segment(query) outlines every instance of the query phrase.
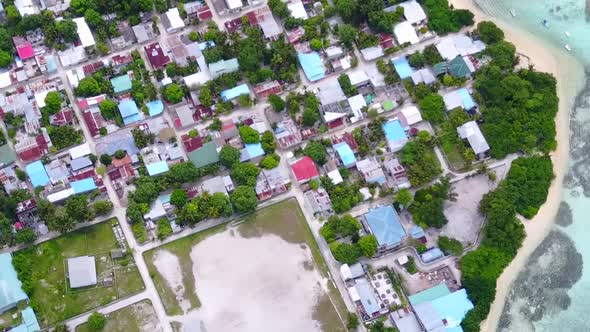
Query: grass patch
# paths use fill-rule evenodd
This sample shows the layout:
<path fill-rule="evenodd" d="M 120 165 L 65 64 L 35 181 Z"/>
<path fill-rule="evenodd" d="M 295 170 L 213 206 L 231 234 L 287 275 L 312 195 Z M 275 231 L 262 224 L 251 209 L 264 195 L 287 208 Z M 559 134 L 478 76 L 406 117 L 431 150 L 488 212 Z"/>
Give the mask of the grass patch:
<path fill-rule="evenodd" d="M 113 260 L 110 256 L 110 250 L 120 248 L 111 227 L 119 225 L 115 218 L 105 222 L 87 227 L 15 253 L 13 261 L 19 274 L 19 278 L 27 288 L 31 306 L 34 310 L 41 326 L 45 327 L 65 320 L 69 318 L 138 292 L 144 289 L 143 281 L 129 253 L 126 266 L 122 266 L 119 260 Z M 66 259 L 85 255 L 95 256 L 98 285 L 70 290 L 66 274 Z M 100 284 L 104 277 L 110 276 L 111 272 L 115 272 L 114 282 L 108 285 Z"/>
<path fill-rule="evenodd" d="M 106 315 L 106 323 L 102 331 L 119 332 L 141 332 L 146 330 L 142 329 L 145 325 L 152 326 L 149 322 L 155 319 L 157 322 L 157 317 L 150 300 L 144 300 L 123 308 Z M 76 332 L 89 332 L 96 331 L 88 326 L 88 322 L 80 325 L 76 328 Z"/>

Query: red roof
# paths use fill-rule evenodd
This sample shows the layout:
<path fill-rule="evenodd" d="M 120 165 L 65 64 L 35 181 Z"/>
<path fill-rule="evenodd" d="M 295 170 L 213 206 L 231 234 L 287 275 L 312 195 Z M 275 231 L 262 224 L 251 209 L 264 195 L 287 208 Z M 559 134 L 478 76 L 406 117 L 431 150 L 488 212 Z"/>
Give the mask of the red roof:
<path fill-rule="evenodd" d="M 231 20 L 225 22 L 224 25 L 227 31 L 231 33 L 236 31 L 242 27 L 242 21 L 241 17 L 238 17 L 238 18 Z"/>
<path fill-rule="evenodd" d="M 98 105 L 99 104 L 106 99 L 106 95 L 102 94 L 97 96 L 85 98 L 79 98 L 78 101 L 78 105 L 81 110 L 85 110 L 90 106 Z"/>
<path fill-rule="evenodd" d="M 191 152 L 203 146 L 202 138 L 199 136 L 192 138 L 188 135 L 186 134 L 181 136 L 182 141 L 185 148 L 186 152 Z"/>
<path fill-rule="evenodd" d="M 313 160 L 310 157 L 306 156 L 296 162 L 291 165 L 292 170 L 298 182 L 302 182 L 318 177 L 319 175 L 318 171 Z"/>
<path fill-rule="evenodd" d="M 16 222 L 14 225 L 15 229 L 18 230 L 22 229 L 23 227 L 21 223 L 20 222 Z"/>
<path fill-rule="evenodd" d="M 50 117 L 50 121 L 52 125 L 57 126 L 63 126 L 70 123 L 73 120 L 74 114 L 72 110 L 63 110 Z"/>
<path fill-rule="evenodd" d="M 271 94 L 279 94 L 282 92 L 282 88 L 281 84 L 277 81 L 276 80 L 270 82 L 262 83 L 256 86 L 254 90 L 256 95 L 262 98 L 266 97 Z"/>
<path fill-rule="evenodd" d="M 165 55 L 159 43 L 154 43 L 144 47 L 146 54 L 151 65 L 155 69 L 161 69 L 165 67 L 170 61 L 169 57 Z"/>
<path fill-rule="evenodd" d="M 255 26 L 258 25 L 257 16 L 255 11 L 252 11 L 245 14 L 251 26 Z"/>
<path fill-rule="evenodd" d="M 203 6 L 197 10 L 197 13 L 199 20 L 207 20 L 212 18 L 212 13 L 208 6 Z"/>
<path fill-rule="evenodd" d="M 133 60 L 133 56 L 130 54 L 126 54 L 128 55 L 116 55 L 112 57 L 113 64 L 116 66 L 119 66 L 127 64 L 132 62 Z"/>
<path fill-rule="evenodd" d="M 91 112 L 86 111 L 84 112 L 83 113 L 83 117 L 88 128 L 92 136 L 94 137 L 100 134 L 100 128 L 99 130 L 100 122 L 96 120 L 95 115 Z"/>
<path fill-rule="evenodd" d="M 104 68 L 104 63 L 101 61 L 99 61 L 94 63 L 88 64 L 83 66 L 83 70 L 86 76 L 87 74 L 88 76 L 94 73 L 103 68 Z"/>

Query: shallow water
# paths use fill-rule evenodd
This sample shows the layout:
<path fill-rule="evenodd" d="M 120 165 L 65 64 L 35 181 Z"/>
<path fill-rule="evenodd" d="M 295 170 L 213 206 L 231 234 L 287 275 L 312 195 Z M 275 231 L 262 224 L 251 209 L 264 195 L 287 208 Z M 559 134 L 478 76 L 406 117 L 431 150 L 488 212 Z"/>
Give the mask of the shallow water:
<path fill-rule="evenodd" d="M 570 114 L 570 153 L 569 168 L 564 181 L 564 197 L 553 227 L 549 234 L 537 249 L 533 252 L 524 269 L 520 272 L 511 289 L 498 325 L 498 331 L 590 331 L 590 321 L 586 313 L 590 303 L 590 271 L 585 263 L 590 256 L 590 229 L 589 225 L 590 207 L 590 145 L 586 143 L 590 141 L 590 83 L 586 85 L 576 99 L 574 108 Z M 530 32 L 556 47 L 564 48 L 566 44 L 571 47 L 573 55 L 588 68 L 590 64 L 590 11 L 585 0 L 542 0 L 538 1 L 524 0 L 473 0 L 486 13 L 515 25 Z M 509 9 L 514 9 L 517 17 L 512 17 Z M 544 19 L 548 21 L 548 28 L 543 25 Z"/>

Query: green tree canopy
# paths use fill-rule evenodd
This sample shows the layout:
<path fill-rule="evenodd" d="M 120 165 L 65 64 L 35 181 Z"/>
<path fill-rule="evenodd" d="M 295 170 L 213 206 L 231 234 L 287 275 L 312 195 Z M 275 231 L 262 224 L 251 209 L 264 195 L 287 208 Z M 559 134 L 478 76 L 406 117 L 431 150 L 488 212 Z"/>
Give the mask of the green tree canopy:
<path fill-rule="evenodd" d="M 239 132 L 241 137 L 244 144 L 255 144 L 260 142 L 260 135 L 258 131 L 251 127 L 247 125 L 243 125 L 239 127 Z"/>
<path fill-rule="evenodd" d="M 236 190 L 230 194 L 230 200 L 235 210 L 242 213 L 255 211 L 258 201 L 254 189 L 250 186 L 245 186 L 241 185 L 236 188 Z"/>
<path fill-rule="evenodd" d="M 310 141 L 304 149 L 304 153 L 305 155 L 310 157 L 311 158 L 317 163 L 321 165 L 325 164 L 327 161 L 327 154 L 324 146 L 321 142 L 317 141 Z"/>
<path fill-rule="evenodd" d="M 244 163 L 238 163 L 233 166 L 231 172 L 231 176 L 234 181 L 239 185 L 250 186 L 255 186 L 257 177 L 261 170 L 255 165 L 249 162 Z"/>
<path fill-rule="evenodd" d="M 229 145 L 224 145 L 221 149 L 219 154 L 219 158 L 222 165 L 226 167 L 230 168 L 235 164 L 239 163 L 240 159 L 240 151 L 237 149 Z"/>

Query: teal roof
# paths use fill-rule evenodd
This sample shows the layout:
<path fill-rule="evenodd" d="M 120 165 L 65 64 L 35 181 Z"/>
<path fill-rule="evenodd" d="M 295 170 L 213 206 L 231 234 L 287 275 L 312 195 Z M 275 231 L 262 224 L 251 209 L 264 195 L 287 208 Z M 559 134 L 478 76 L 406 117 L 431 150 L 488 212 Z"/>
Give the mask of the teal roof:
<path fill-rule="evenodd" d="M 261 143 L 255 143 L 253 144 L 245 144 L 245 147 L 251 159 L 254 158 L 264 155 L 264 151 L 262 147 Z"/>
<path fill-rule="evenodd" d="M 128 74 L 125 74 L 111 79 L 111 83 L 113 88 L 114 93 L 120 93 L 125 92 L 131 90 L 132 86 L 132 82 L 131 79 Z"/>
<path fill-rule="evenodd" d="M 334 150 L 335 149 L 339 156 L 344 166 L 348 167 L 354 165 L 357 161 L 353 151 L 352 150 L 349 145 L 345 142 L 341 142 L 334 145 L 333 146 Z"/>
<path fill-rule="evenodd" d="M 45 186 L 50 180 L 44 166 L 41 161 L 37 161 L 26 165 L 25 170 L 33 186 L 34 187 Z"/>
<path fill-rule="evenodd" d="M 313 82 L 321 79 L 325 77 L 326 70 L 321 59 L 319 54 L 316 52 L 309 53 L 299 53 L 297 54 L 299 62 L 304 71 L 305 74 L 309 81 Z"/>
<path fill-rule="evenodd" d="M 470 75 L 471 73 L 468 66 L 462 56 L 457 56 L 456 58 L 450 61 L 449 66 L 449 71 L 452 76 L 457 77 L 465 77 Z"/>
<path fill-rule="evenodd" d="M 244 94 L 249 95 L 250 91 L 247 84 L 244 83 L 233 88 L 225 90 L 220 93 L 220 95 L 223 101 L 227 101 L 232 100 Z"/>
<path fill-rule="evenodd" d="M 74 191 L 74 194 L 80 194 L 91 191 L 97 188 L 93 178 L 88 178 L 77 181 L 70 182 L 71 187 Z"/>
<path fill-rule="evenodd" d="M 7 309 L 15 305 L 19 302 L 28 299 L 28 297 L 22 289 L 22 285 L 12 264 L 12 258 L 10 253 L 0 254 L 0 309 Z"/>
<path fill-rule="evenodd" d="M 146 165 L 146 169 L 147 169 L 149 175 L 152 176 L 158 175 L 166 172 L 170 170 L 166 161 L 160 161 L 158 162 L 157 162 Z"/>
<path fill-rule="evenodd" d="M 8 165 L 16 160 L 16 154 L 14 150 L 7 144 L 3 144 L 5 145 L 0 146 L 0 163 L 4 165 Z"/>
<path fill-rule="evenodd" d="M 230 73 L 239 70 L 239 64 L 237 58 L 232 58 L 234 59 L 226 60 L 221 60 L 217 62 L 209 64 L 209 68 L 211 72 L 216 74 L 219 75 L 225 73 Z"/>
<path fill-rule="evenodd" d="M 409 300 L 411 304 L 415 306 L 422 303 L 426 302 L 430 302 L 438 298 L 442 297 L 451 293 L 446 284 L 443 283 L 425 290 L 410 296 L 409 295 Z"/>
<path fill-rule="evenodd" d="M 213 164 L 219 161 L 219 157 L 218 155 L 216 146 L 214 142 L 207 142 L 200 148 L 189 153 L 188 152 L 188 156 L 191 161 L 198 168 Z"/>
<path fill-rule="evenodd" d="M 31 307 L 27 307 L 27 308 L 21 311 L 21 316 L 23 320 L 22 324 L 16 327 L 11 330 L 13 332 L 36 332 L 41 330 L 35 314 Z"/>
<path fill-rule="evenodd" d="M 393 142 L 401 140 L 407 139 L 407 136 L 399 120 L 395 119 L 396 120 L 391 120 L 387 122 L 382 125 L 383 130 L 385 133 L 386 139 Z"/>
<path fill-rule="evenodd" d="M 413 71 L 408 62 L 407 57 L 403 56 L 396 59 L 392 59 L 391 61 L 394 66 L 396 71 L 401 79 L 404 79 L 412 76 Z"/>
<path fill-rule="evenodd" d="M 155 116 L 160 114 L 163 112 L 164 108 L 163 102 L 160 100 L 154 100 L 156 101 L 152 101 L 146 104 L 147 109 L 148 107 L 148 112 L 149 116 Z"/>
<path fill-rule="evenodd" d="M 455 292 L 446 294 L 442 291 L 437 290 L 431 294 L 429 301 L 425 301 L 415 305 L 410 298 L 417 316 L 426 330 L 431 331 L 462 332 L 461 322 L 465 317 L 468 311 L 474 308 L 473 304 L 468 298 L 465 288 Z M 437 292 L 444 295 L 435 297 Z M 438 289 L 441 285 L 434 287 Z"/>

